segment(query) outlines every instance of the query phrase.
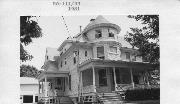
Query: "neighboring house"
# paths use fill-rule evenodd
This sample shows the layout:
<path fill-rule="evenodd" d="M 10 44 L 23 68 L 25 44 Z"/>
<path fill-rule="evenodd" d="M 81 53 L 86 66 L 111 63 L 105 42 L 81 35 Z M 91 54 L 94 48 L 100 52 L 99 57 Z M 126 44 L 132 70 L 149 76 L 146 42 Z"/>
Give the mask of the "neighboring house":
<path fill-rule="evenodd" d="M 38 91 L 39 87 L 38 80 L 34 78 L 26 77 L 20 77 L 20 98 L 21 104 L 37 104 L 38 100 Z"/>
<path fill-rule="evenodd" d="M 93 102 L 104 101 L 103 96 L 107 95 L 117 97 L 117 91 L 123 91 L 129 89 L 140 88 L 150 86 L 148 80 L 149 71 L 153 69 L 152 65 L 147 62 L 143 62 L 142 57 L 138 56 L 137 48 L 133 48 L 130 44 L 123 39 L 124 38 L 117 35 L 120 33 L 121 29 L 118 25 L 111 23 L 101 16 L 99 16 L 95 19 L 92 19 L 82 32 L 72 38 L 69 38 L 62 43 L 58 49 L 48 48 L 46 50 L 46 57 L 44 65 L 41 67 L 45 70 L 43 71 L 38 78 L 41 86 L 40 93 L 39 97 L 46 103 L 63 103 L 62 99 L 69 98 L 75 103 L 79 101 L 87 102 L 91 103 Z M 122 99 L 118 98 L 116 100 L 120 101 Z"/>

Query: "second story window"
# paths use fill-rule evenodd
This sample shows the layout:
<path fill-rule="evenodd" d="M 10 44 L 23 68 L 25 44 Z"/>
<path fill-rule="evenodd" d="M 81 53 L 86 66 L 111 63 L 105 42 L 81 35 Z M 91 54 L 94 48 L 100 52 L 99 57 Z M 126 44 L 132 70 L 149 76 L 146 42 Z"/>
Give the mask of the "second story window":
<path fill-rule="evenodd" d="M 126 59 L 129 60 L 130 60 L 130 53 L 129 52 L 125 52 L 126 56 Z"/>
<path fill-rule="evenodd" d="M 66 57 L 65 60 L 65 66 L 67 62 L 66 61 Z"/>
<path fill-rule="evenodd" d="M 104 59 L 105 58 L 104 53 L 104 47 L 102 45 L 101 47 L 97 47 L 97 58 Z"/>
<path fill-rule="evenodd" d="M 85 57 L 87 57 L 87 51 L 85 51 Z"/>
<path fill-rule="evenodd" d="M 60 64 L 60 65 L 62 69 L 63 63 L 62 65 L 62 60 Z"/>
<path fill-rule="evenodd" d="M 77 60 L 76 59 L 76 58 L 78 54 L 78 53 L 79 52 L 75 51 L 73 53 L 74 57 L 73 55 L 73 61 L 75 65 Z"/>
<path fill-rule="evenodd" d="M 102 37 L 102 31 L 100 30 L 95 30 L 95 38 L 97 39 L 101 37 Z"/>

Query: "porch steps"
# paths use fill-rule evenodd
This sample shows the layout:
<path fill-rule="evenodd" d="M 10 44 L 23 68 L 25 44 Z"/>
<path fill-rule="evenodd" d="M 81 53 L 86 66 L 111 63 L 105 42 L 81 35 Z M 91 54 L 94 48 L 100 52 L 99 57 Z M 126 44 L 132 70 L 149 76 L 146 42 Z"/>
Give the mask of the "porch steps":
<path fill-rule="evenodd" d="M 116 93 L 114 92 L 110 93 L 98 93 L 98 97 L 100 101 L 104 104 L 121 104 L 123 100 L 123 98 Z"/>

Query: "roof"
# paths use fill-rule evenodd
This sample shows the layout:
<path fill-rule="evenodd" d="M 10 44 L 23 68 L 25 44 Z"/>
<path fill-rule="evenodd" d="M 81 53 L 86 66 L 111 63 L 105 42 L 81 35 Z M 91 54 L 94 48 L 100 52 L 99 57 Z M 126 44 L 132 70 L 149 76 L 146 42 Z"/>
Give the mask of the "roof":
<path fill-rule="evenodd" d="M 122 47 L 131 48 L 133 48 L 133 46 L 128 42 L 123 38 L 125 37 L 119 36 L 118 37 L 118 41 L 121 43 Z M 134 49 L 139 49 L 136 47 L 134 47 Z"/>
<path fill-rule="evenodd" d="M 46 50 L 46 55 L 49 56 L 49 60 L 54 60 L 54 56 L 59 56 L 59 53 L 56 48 L 47 47 Z"/>
<path fill-rule="evenodd" d="M 100 14 L 96 19 L 92 21 L 87 25 L 83 31 L 83 33 L 88 31 L 92 29 L 97 27 L 104 26 L 112 27 L 116 29 L 117 29 L 118 33 L 120 32 L 120 27 L 118 25 L 111 23 L 102 16 Z"/>
<path fill-rule="evenodd" d="M 38 80 L 34 78 L 28 77 L 20 77 L 20 84 L 38 84 Z"/>

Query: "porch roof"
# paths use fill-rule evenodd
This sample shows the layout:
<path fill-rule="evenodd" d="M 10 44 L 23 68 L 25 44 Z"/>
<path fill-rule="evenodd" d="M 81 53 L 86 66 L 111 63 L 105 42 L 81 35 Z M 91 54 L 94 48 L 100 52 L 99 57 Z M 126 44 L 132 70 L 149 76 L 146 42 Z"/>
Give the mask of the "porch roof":
<path fill-rule="evenodd" d="M 151 64 L 146 62 L 132 62 L 128 61 L 116 60 L 110 60 L 94 59 L 90 59 L 80 64 L 79 65 L 79 69 L 82 70 L 86 70 L 88 68 L 93 67 L 91 66 L 98 67 L 120 67 L 124 68 L 122 67 L 126 68 L 141 69 L 152 70 L 154 66 L 154 65 Z"/>
<path fill-rule="evenodd" d="M 69 71 L 46 71 L 42 72 L 38 77 L 39 82 L 40 81 L 44 79 L 45 77 L 49 78 L 47 77 L 68 77 L 69 75 Z"/>

